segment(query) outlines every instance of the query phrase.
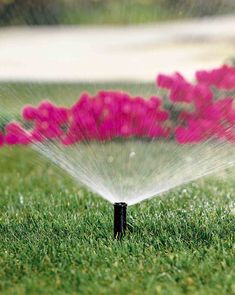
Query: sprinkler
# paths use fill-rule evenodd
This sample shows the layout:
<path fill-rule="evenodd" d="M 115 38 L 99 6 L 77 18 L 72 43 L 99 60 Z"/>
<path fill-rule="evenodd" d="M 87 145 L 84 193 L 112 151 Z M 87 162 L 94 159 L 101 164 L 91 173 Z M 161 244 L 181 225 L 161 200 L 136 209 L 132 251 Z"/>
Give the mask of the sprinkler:
<path fill-rule="evenodd" d="M 114 205 L 114 238 L 120 241 L 126 232 L 126 214 L 127 206 L 133 205 L 164 192 L 202 177 L 220 169 L 224 169 L 235 163 L 235 114 L 234 97 L 223 98 L 223 91 L 235 93 L 235 67 L 223 66 L 222 68 L 214 69 L 209 72 L 203 71 L 196 73 L 196 84 L 191 84 L 179 73 L 170 75 L 159 74 L 157 80 L 158 86 L 169 91 L 166 102 L 165 97 L 152 96 L 148 99 L 141 96 L 132 96 L 122 91 L 99 91 L 95 96 L 84 92 L 74 104 L 66 107 L 59 106 L 49 101 L 42 101 L 36 106 L 27 105 L 23 108 L 22 117 L 18 123 L 13 121 L 4 126 L 4 132 L 0 131 L 0 146 L 27 145 L 44 156 L 69 174 L 78 184 L 86 187 Z M 218 81 L 217 77 L 226 77 L 226 83 L 222 80 Z M 182 107 L 187 102 L 187 107 Z M 222 99 L 218 100 L 218 94 Z"/>
<path fill-rule="evenodd" d="M 127 204 L 123 202 L 118 202 L 120 203 L 114 203 L 114 238 L 116 239 L 120 239 L 124 236 L 126 229 L 126 212 Z"/>

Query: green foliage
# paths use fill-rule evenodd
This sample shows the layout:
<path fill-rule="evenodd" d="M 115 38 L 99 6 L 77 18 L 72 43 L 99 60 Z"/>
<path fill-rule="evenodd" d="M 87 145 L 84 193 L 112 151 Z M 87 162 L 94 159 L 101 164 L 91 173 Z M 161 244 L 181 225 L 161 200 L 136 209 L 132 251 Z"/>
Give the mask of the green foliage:
<path fill-rule="evenodd" d="M 170 19 L 175 19 L 185 17 L 212 15 L 227 12 L 231 13 L 235 8 L 234 3 L 222 0 L 159 0 L 54 0 L 0 0 L 0 24 L 3 25 L 27 24 L 32 25 L 70 24 L 103 24 L 138 23 L 158 21 Z"/>
<path fill-rule="evenodd" d="M 1 170 L 0 195 L 0 293 L 5 294 L 150 294 L 235 294 L 235 255 L 234 251 L 235 235 L 234 231 L 235 215 L 234 180 L 222 180 L 217 177 L 189 185 L 166 194 L 161 197 L 128 208 L 128 233 L 122 242 L 112 240 L 112 205 L 85 190 L 79 188 L 69 179 L 47 162 L 37 157 L 33 151 L 23 148 L 10 150 L 4 149 L 0 150 L 0 164 Z"/>

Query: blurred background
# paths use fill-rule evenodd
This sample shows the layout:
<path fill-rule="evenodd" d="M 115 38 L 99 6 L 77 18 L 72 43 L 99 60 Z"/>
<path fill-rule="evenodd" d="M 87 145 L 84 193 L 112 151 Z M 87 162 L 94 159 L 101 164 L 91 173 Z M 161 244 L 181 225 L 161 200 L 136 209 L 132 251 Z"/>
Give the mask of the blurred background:
<path fill-rule="evenodd" d="M 229 0 L 86 0 L 0 0 L 0 81 L 55 82 L 87 82 L 91 83 L 112 82 L 154 83 L 155 76 L 160 72 L 169 73 L 179 71 L 192 80 L 197 69 L 217 67 L 226 62 L 232 63 L 235 55 L 235 0 Z"/>
<path fill-rule="evenodd" d="M 68 24 L 72 25 L 85 24 L 126 24 L 162 21 L 192 17 L 201 17 L 213 15 L 230 13 L 235 11 L 235 4 L 234 0 L 148 0 L 55 0 L 0 0 L 0 23 L 2 26 L 13 25 L 41 25 Z"/>

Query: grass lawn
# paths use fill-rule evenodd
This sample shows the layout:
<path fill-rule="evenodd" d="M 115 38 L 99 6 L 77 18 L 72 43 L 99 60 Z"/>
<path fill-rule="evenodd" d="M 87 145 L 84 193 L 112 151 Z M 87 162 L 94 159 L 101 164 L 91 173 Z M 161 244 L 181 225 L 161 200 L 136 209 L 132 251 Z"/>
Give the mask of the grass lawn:
<path fill-rule="evenodd" d="M 113 240 L 113 209 L 111 204 L 79 187 L 68 177 L 44 159 L 40 158 L 29 148 L 4 149 L 0 151 L 0 294 L 7 294 L 160 294 L 235 294 L 235 184 L 231 173 L 231 177 L 214 176 L 177 189 L 162 196 L 128 208 L 128 233 L 122 242 Z M 24 103 L 29 102 L 32 97 L 38 99 L 45 95 L 62 101 L 65 97 L 72 100 L 78 91 L 88 89 L 89 85 L 65 86 L 47 86 L 33 85 L 29 88 L 22 85 L 13 86 L 5 84 L 1 85 L 0 107 L 8 105 L 8 99 L 24 98 Z M 140 90 L 127 85 L 126 88 L 133 92 L 141 91 L 152 92 L 153 88 L 139 85 Z M 14 100 L 11 108 L 15 111 L 23 102 Z M 121 85 L 110 85 L 112 89 Z"/>

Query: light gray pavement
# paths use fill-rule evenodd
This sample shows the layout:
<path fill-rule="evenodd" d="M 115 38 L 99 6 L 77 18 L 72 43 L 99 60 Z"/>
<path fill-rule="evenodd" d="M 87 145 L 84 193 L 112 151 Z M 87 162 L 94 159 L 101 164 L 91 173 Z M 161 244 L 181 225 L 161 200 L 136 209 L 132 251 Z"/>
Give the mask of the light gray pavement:
<path fill-rule="evenodd" d="M 177 70 L 182 72 L 191 79 L 195 70 L 202 68 L 210 68 L 219 65 L 229 57 L 235 56 L 235 15 L 193 20 L 188 20 L 175 22 L 145 25 L 121 27 L 39 27 L 4 28 L 0 30 L 0 80 L 11 80 L 56 81 L 60 80 L 69 81 L 115 81 L 119 80 L 140 81 L 153 81 L 157 73 L 161 72 L 170 73 Z"/>

